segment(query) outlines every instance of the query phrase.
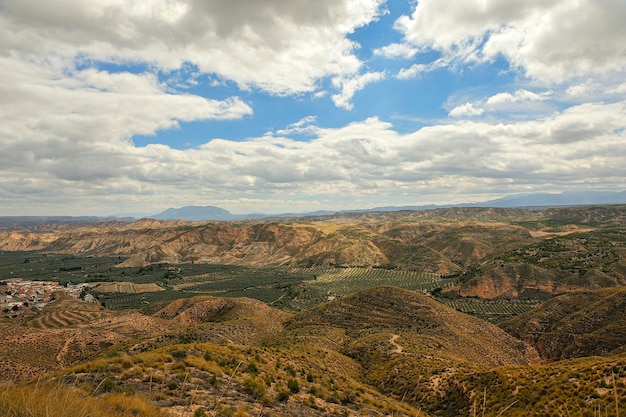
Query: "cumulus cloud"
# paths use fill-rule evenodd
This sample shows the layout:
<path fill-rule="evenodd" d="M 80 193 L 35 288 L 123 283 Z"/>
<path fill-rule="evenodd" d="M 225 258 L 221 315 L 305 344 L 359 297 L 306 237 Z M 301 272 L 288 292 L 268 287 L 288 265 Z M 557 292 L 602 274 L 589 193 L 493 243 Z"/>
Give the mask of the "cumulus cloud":
<path fill-rule="evenodd" d="M 406 80 L 421 77 L 422 74 L 430 72 L 440 68 L 448 67 L 451 63 L 451 57 L 443 57 L 431 62 L 426 64 L 422 63 L 414 64 L 407 68 L 402 68 L 397 75 L 397 78 L 401 80 Z"/>
<path fill-rule="evenodd" d="M 186 63 L 194 64 L 201 73 L 213 74 L 246 87 L 254 86 L 275 94 L 286 94 L 315 91 L 318 79 L 329 76 L 348 76 L 357 72 L 362 64 L 353 53 L 356 44 L 346 36 L 356 29 L 369 23 L 379 15 L 381 0 L 324 0 L 313 2 L 305 0 L 272 0 L 268 1 L 240 0 L 235 2 L 184 0 L 145 0 L 140 3 L 121 0 L 105 1 L 72 0 L 64 1 L 6 0 L 0 6 L 0 47 L 6 51 L 15 50 L 26 56 L 43 56 L 82 57 L 90 60 L 147 63 L 166 71 L 179 69 Z"/>
<path fill-rule="evenodd" d="M 379 81 L 385 78 L 385 72 L 369 72 L 364 74 L 348 78 L 335 78 L 332 83 L 337 87 L 341 89 L 341 92 L 332 96 L 332 99 L 336 106 L 350 111 L 353 107 L 351 101 L 354 95 L 368 84 Z"/>
<path fill-rule="evenodd" d="M 552 94 L 552 91 L 548 91 L 540 93 L 536 93 L 529 91 L 525 89 L 518 89 L 513 94 L 509 92 L 499 93 L 488 98 L 486 104 L 490 106 L 497 106 L 509 103 L 513 103 L 525 101 L 541 101 L 549 99 Z"/>
<path fill-rule="evenodd" d="M 313 198 L 319 202 L 342 201 L 369 205 L 370 198 L 438 201 L 435 196 L 514 192 L 530 189 L 554 191 L 570 185 L 592 183 L 598 188 L 625 189 L 623 154 L 626 109 L 624 76 L 625 6 L 620 0 L 606 2 L 551 0 L 485 2 L 481 1 L 421 0 L 413 13 L 396 22 L 406 41 L 374 50 L 375 57 L 413 59 L 396 76 L 400 79 L 419 78 L 422 73 L 462 63 L 486 63 L 502 56 L 531 80 L 527 85 L 480 100 L 464 98 L 448 114 L 461 120 L 400 132 L 378 116 L 334 128 L 320 127 L 315 116 L 307 116 L 271 133 L 238 141 L 216 138 L 209 130 L 204 145 L 182 151 L 163 145 L 136 146 L 132 137 L 178 128 L 180 123 L 208 120 L 238 120 L 253 115 L 251 104 L 236 94 L 211 99 L 211 88 L 224 92 L 226 86 L 283 96 L 309 93 L 314 99 L 328 94 L 336 106 L 350 111 L 356 92 L 388 77 L 388 72 L 371 70 L 355 55 L 359 45 L 349 36 L 378 18 L 383 0 L 239 0 L 235 2 L 190 0 L 102 1 L 72 0 L 5 0 L 0 2 L 0 193 L 3 213 L 104 214 L 118 211 L 122 200 L 127 210 L 142 210 L 160 204 L 222 204 L 232 210 L 240 203 L 273 213 L 278 200 L 293 210 L 310 210 Z M 462 119 L 529 103 L 536 105 L 553 100 L 557 90 L 567 97 L 567 108 L 546 112 L 532 120 L 494 122 Z M 544 86 L 573 79 L 571 86 Z M 580 104 L 590 93 L 594 104 Z"/>
<path fill-rule="evenodd" d="M 280 129 L 276 131 L 276 135 L 284 136 L 292 134 L 311 134 L 317 132 L 317 127 L 313 124 L 317 122 L 317 116 L 307 116 L 288 126 L 284 129 Z"/>
<path fill-rule="evenodd" d="M 484 113 L 484 109 L 475 106 L 470 102 L 460 105 L 454 108 L 449 112 L 449 116 L 455 117 L 472 116 L 479 116 Z"/>
<path fill-rule="evenodd" d="M 419 51 L 418 49 L 408 44 L 404 43 L 393 43 L 380 48 L 375 49 L 373 52 L 375 56 L 379 56 L 391 59 L 396 58 L 401 58 L 408 59 L 414 57 Z"/>
<path fill-rule="evenodd" d="M 45 141 L 29 130 L 19 146 L 4 140 L 0 152 L 0 194 L 5 205 L 18 204 L 20 196 L 30 192 L 31 201 L 77 200 L 77 208 L 94 209 L 90 202 L 96 198 L 101 209 L 107 206 L 109 214 L 120 198 L 130 205 L 144 206 L 167 194 L 168 204 L 179 201 L 181 205 L 208 199 L 232 204 L 242 198 L 256 199 L 260 211 L 276 211 L 271 205 L 276 196 L 302 204 L 291 206 L 292 210 L 306 210 L 311 197 L 325 202 L 348 196 L 355 201 L 367 202 L 369 198 L 406 198 L 415 201 L 426 195 L 518 192 L 531 187 L 536 190 L 559 190 L 565 184 L 593 184 L 599 188 L 615 189 L 626 188 L 626 170 L 621 155 L 624 141 L 626 102 L 578 105 L 539 120 L 501 123 L 467 121 L 429 126 L 407 133 L 400 133 L 389 123 L 375 117 L 336 128 L 315 127 L 314 119 L 306 118 L 292 125 L 281 136 L 268 135 L 239 142 L 216 138 L 195 149 L 176 150 L 160 144 L 137 147 L 127 141 L 95 145 L 89 142 L 65 143 L 58 139 Z M 306 143 L 289 137 L 288 130 L 309 126 L 314 138 Z M 268 200 L 267 206 L 258 201 L 261 196 Z"/>
<path fill-rule="evenodd" d="M 396 28 L 404 34 L 406 42 L 421 50 L 440 50 L 444 55 L 463 62 L 481 62 L 493 60 L 498 56 L 505 56 L 513 68 L 520 68 L 530 78 L 549 83 L 559 82 L 590 75 L 598 76 L 623 75 L 626 67 L 626 56 L 623 46 L 626 42 L 626 4 L 621 0 L 609 0 L 601 2 L 590 0 L 571 1 L 567 0 L 534 0 L 521 2 L 513 0 L 495 1 L 469 0 L 461 3 L 453 0 L 421 0 L 412 15 L 401 17 L 396 23 Z"/>

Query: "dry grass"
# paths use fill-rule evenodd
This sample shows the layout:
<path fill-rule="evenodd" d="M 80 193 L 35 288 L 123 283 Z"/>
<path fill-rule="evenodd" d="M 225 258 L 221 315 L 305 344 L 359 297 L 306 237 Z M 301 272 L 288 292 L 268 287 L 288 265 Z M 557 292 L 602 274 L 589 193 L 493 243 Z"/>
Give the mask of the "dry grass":
<path fill-rule="evenodd" d="M 141 397 L 137 396 L 128 396 L 120 394 L 108 394 L 101 397 L 93 397 L 78 388 L 68 387 L 52 382 L 22 386 L 6 384 L 0 386 L 0 415 L 15 417 L 163 417 L 168 415 L 153 406 Z"/>

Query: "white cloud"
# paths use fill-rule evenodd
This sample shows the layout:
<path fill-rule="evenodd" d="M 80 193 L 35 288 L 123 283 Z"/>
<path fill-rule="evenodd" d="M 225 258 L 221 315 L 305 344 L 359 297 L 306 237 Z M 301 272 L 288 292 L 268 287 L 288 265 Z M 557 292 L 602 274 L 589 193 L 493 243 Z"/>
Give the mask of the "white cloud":
<path fill-rule="evenodd" d="M 349 78 L 334 78 L 333 83 L 336 87 L 341 89 L 340 93 L 332 96 L 332 99 L 336 106 L 350 111 L 353 107 L 351 101 L 354 95 L 368 84 L 382 80 L 386 76 L 385 72 L 371 72 Z"/>
<path fill-rule="evenodd" d="M 408 68 L 404 68 L 400 70 L 397 76 L 398 79 L 405 80 L 415 78 L 419 78 L 423 73 L 427 73 L 446 66 L 450 65 L 450 57 L 443 57 L 427 64 L 420 63 L 418 64 L 414 64 Z"/>
<path fill-rule="evenodd" d="M 460 2 L 453 0 L 420 0 L 412 16 L 404 16 L 396 22 L 396 28 L 403 33 L 407 42 L 419 49 L 431 48 L 457 60 L 465 62 L 486 61 L 493 60 L 499 55 L 505 56 L 514 68 L 521 68 L 528 77 L 547 83 L 561 82 L 579 77 L 624 75 L 626 60 L 624 49 L 626 42 L 626 4 L 621 0 L 610 0 L 599 2 L 592 0 L 533 0 L 521 2 L 514 0 L 493 1 L 471 0 Z"/>
<path fill-rule="evenodd" d="M 212 100 L 189 94 L 168 94 L 151 74 L 111 73 L 89 69 L 68 71 L 65 64 L 45 66 L 38 62 L 29 63 L 0 56 L 0 112 L 2 119 L 0 126 L 0 156 L 3 168 L 15 168 L 23 165 L 51 173 L 59 178 L 71 180 L 81 179 L 99 179 L 118 176 L 125 162 L 132 162 L 132 158 L 124 154 L 132 135 L 153 135 L 158 130 L 178 127 L 179 121 L 239 119 L 252 113 L 252 109 L 239 98 L 233 97 L 222 100 Z M 120 151 L 120 155 L 109 159 L 105 156 Z M 98 158 L 98 152 L 103 152 L 104 158 Z"/>
<path fill-rule="evenodd" d="M 414 57 L 419 51 L 418 49 L 407 44 L 397 43 L 393 43 L 385 46 L 374 50 L 373 52 L 375 56 L 380 56 L 391 59 L 396 58 L 401 58 L 408 59 Z"/>
<path fill-rule="evenodd" d="M 563 185 L 592 184 L 605 189 L 626 189 L 623 153 L 626 106 L 624 99 L 624 3 L 614 0 L 604 2 L 551 0 L 485 2 L 481 1 L 421 0 L 414 14 L 396 22 L 408 42 L 373 51 L 378 57 L 414 58 L 417 62 L 397 74 L 400 79 L 414 78 L 438 68 L 490 61 L 501 55 L 533 80 L 522 87 L 477 102 L 466 96 L 450 112 L 451 117 L 478 116 L 484 111 L 545 104 L 564 91 L 569 109 L 546 112 L 534 121 L 457 121 L 403 133 L 376 117 L 333 129 L 320 127 L 312 115 L 273 133 L 243 141 L 217 139 L 208 131 L 205 145 L 181 151 L 162 145 L 135 146 L 131 138 L 178 127 L 178 123 L 205 120 L 237 120 L 253 114 L 250 105 L 236 95 L 218 100 L 181 92 L 205 78 L 211 87 L 238 87 L 281 95 L 309 92 L 316 98 L 329 94 L 336 106 L 350 110 L 356 92 L 387 77 L 387 72 L 368 72 L 355 53 L 356 43 L 347 36 L 377 18 L 383 0 L 266 0 L 211 1 L 189 0 L 147 0 L 139 3 L 122 0 L 5 0 L 0 2 L 0 197 L 4 214 L 103 214 L 122 211 L 145 211 L 156 204 L 179 205 L 218 201 L 234 204 L 258 205 L 255 211 L 302 210 L 313 201 L 367 202 L 369 198 L 441 201 L 468 194 L 513 192 L 530 189 L 561 190 Z M 143 69 L 138 73 L 106 71 L 102 63 Z M 324 78 L 333 80 L 333 88 L 319 92 Z M 302 133 L 314 137 L 307 143 L 293 138 Z M 595 104 L 580 104 L 582 97 L 593 97 Z M 572 85 L 544 87 L 568 79 Z M 294 206 L 276 208 L 277 200 Z"/>
<path fill-rule="evenodd" d="M 410 133 L 400 133 L 389 123 L 373 118 L 334 129 L 315 127 L 313 119 L 307 118 L 293 124 L 291 129 L 308 128 L 314 139 L 308 142 L 270 135 L 239 142 L 216 138 L 195 149 L 177 150 L 161 145 L 138 147 L 125 140 L 94 142 L 78 136 L 71 142 L 56 133 L 53 114 L 41 123 L 53 126 L 52 133 L 31 128 L 22 130 L 20 141 L 0 140 L 0 197 L 7 212 L 11 209 L 24 214 L 23 199 L 28 196 L 28 210 L 53 212 L 56 202 L 66 210 L 70 201 L 76 214 L 121 212 L 145 210 L 161 200 L 167 206 L 193 204 L 202 201 L 232 201 L 227 207 L 237 212 L 237 199 L 248 198 L 260 202 L 255 211 L 279 211 L 306 210 L 311 199 L 349 204 L 345 196 L 366 206 L 371 199 L 424 202 L 458 199 L 473 194 L 493 194 L 534 190 L 554 191 L 591 184 L 600 189 L 626 189 L 626 166 L 623 162 L 626 102 L 578 105 L 539 120 L 501 123 L 464 121 L 425 127 Z M 276 207 L 278 198 L 301 205 Z M 148 117 L 151 110 L 145 109 L 134 115 Z M 107 130 L 104 134 L 120 134 Z"/>
<path fill-rule="evenodd" d="M 455 117 L 472 116 L 479 116 L 484 113 L 484 109 L 476 107 L 470 102 L 460 105 L 454 108 L 449 112 L 449 116 Z"/>
<path fill-rule="evenodd" d="M 428 71 L 429 67 L 423 64 L 414 64 L 408 68 L 402 68 L 399 72 L 397 76 L 398 79 L 405 80 L 419 77 L 423 73 Z"/>
<path fill-rule="evenodd" d="M 291 124 L 284 129 L 276 130 L 276 134 L 280 136 L 285 136 L 291 134 L 309 134 L 317 132 L 317 127 L 313 124 L 317 122 L 317 116 L 307 116 L 292 124 Z"/>
<path fill-rule="evenodd" d="M 357 72 L 362 64 L 353 53 L 356 44 L 348 39 L 347 35 L 376 18 L 380 13 L 381 0 L 323 0 L 312 2 L 305 0 L 281 1 L 239 0 L 235 2 L 184 0 L 145 0 L 139 3 L 125 0 L 92 1 L 88 0 L 41 1 L 29 0 L 6 0 L 0 4 L 0 51 L 18 51 L 17 59 L 54 56 L 72 59 L 78 56 L 92 60 L 143 63 L 155 66 L 166 71 L 179 69 L 186 63 L 192 63 L 202 72 L 235 82 L 243 88 L 254 86 L 275 94 L 287 94 L 314 91 L 318 80 L 330 76 L 349 76 Z"/>
<path fill-rule="evenodd" d="M 549 99 L 552 95 L 552 91 L 548 91 L 540 93 L 536 93 L 529 91 L 525 89 L 519 89 L 512 94 L 507 92 L 499 93 L 488 98 L 486 104 L 489 106 L 497 106 L 505 104 L 526 101 L 541 101 Z"/>

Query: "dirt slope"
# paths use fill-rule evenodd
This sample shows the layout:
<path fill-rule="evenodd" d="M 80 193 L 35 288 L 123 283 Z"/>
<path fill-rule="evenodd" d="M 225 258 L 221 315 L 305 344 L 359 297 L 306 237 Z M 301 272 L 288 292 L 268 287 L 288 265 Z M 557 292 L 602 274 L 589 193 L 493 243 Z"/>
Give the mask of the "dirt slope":
<path fill-rule="evenodd" d="M 535 347 L 545 361 L 551 361 L 588 356 L 608 356 L 626 351 L 626 288 L 615 288 L 572 293 L 553 298 L 537 309 L 521 315 L 500 324 L 500 327 L 510 334 L 527 342 Z"/>

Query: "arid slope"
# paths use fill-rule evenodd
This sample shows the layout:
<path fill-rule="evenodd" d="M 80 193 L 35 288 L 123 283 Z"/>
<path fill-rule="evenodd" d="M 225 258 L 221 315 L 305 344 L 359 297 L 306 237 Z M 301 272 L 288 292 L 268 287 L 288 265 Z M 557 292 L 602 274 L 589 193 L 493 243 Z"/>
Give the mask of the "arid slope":
<path fill-rule="evenodd" d="M 500 324 L 500 327 L 512 335 L 527 342 L 536 348 L 544 360 L 549 361 L 590 356 L 608 356 L 626 352 L 626 287 L 611 289 L 606 289 L 566 294 L 553 298 L 537 309 L 521 315 Z"/>

